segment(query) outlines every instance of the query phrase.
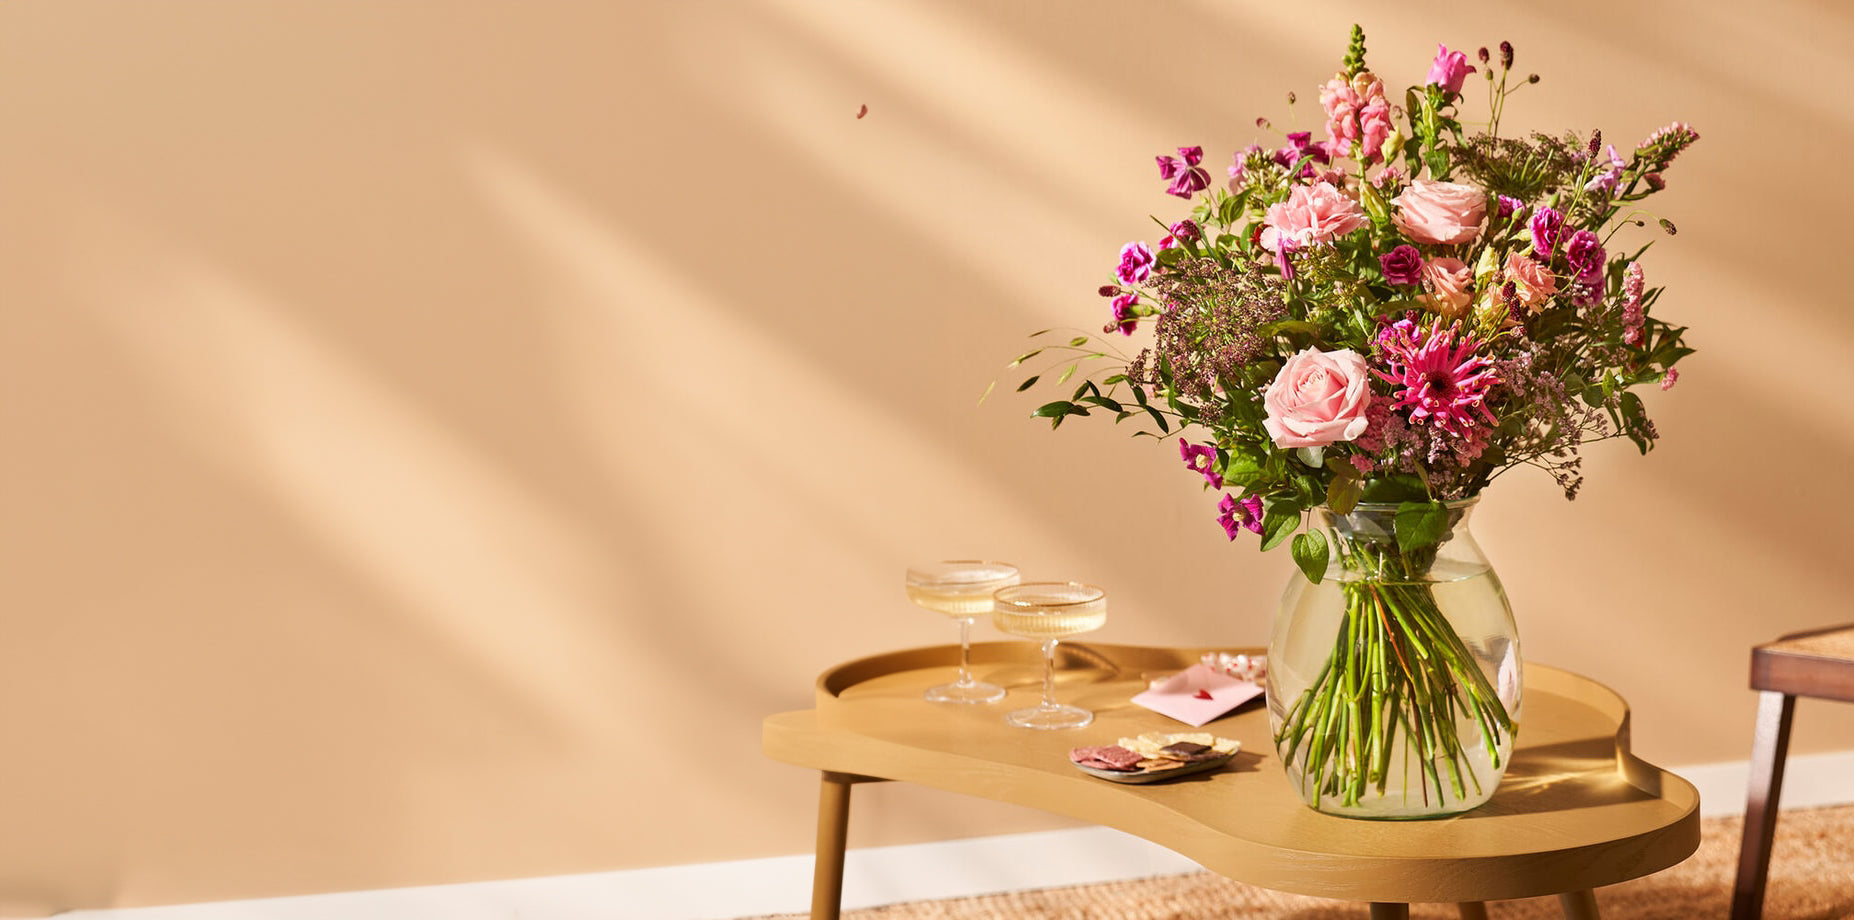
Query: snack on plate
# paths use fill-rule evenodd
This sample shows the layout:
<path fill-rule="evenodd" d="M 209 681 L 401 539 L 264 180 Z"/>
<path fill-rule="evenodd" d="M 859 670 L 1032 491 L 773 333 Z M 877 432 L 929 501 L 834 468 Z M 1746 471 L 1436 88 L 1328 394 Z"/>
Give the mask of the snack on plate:
<path fill-rule="evenodd" d="M 1129 772 L 1139 769 L 1141 763 L 1145 758 L 1140 754 L 1117 745 L 1079 747 L 1070 751 L 1070 759 L 1076 764 L 1093 768 L 1118 772 Z"/>

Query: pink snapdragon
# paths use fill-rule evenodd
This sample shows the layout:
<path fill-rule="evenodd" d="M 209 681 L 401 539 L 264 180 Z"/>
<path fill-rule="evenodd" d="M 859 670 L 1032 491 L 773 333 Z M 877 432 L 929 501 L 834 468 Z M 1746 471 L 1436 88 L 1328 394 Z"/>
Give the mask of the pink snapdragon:
<path fill-rule="evenodd" d="M 1266 211 L 1259 243 L 1271 252 L 1281 252 L 1283 240 L 1294 244 L 1294 248 L 1330 242 L 1366 226 L 1368 217 L 1360 205 L 1330 185 L 1323 182 L 1293 187 L 1287 200 L 1270 206 Z"/>
<path fill-rule="evenodd" d="M 1321 88 L 1321 102 L 1327 117 L 1327 125 L 1331 146 L 1335 151 L 1348 154 L 1360 163 L 1371 164 L 1383 159 L 1382 147 L 1392 130 L 1390 106 L 1386 99 L 1382 82 L 1366 70 L 1348 79 L 1338 74 Z"/>

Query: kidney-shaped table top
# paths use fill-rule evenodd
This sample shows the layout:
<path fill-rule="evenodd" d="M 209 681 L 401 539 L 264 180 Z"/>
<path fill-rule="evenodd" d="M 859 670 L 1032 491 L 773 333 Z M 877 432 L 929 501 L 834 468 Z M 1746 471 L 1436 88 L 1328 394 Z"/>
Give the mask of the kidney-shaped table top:
<path fill-rule="evenodd" d="M 1109 782 L 1081 772 L 1068 761 L 1069 750 L 1155 731 L 1194 730 L 1129 701 L 1152 680 L 1195 664 L 1207 650 L 1068 643 L 1059 647 L 1057 696 L 1096 713 L 1094 724 L 1075 730 L 1041 731 L 1009 727 L 1001 713 L 1034 703 L 1041 693 L 1041 658 L 1030 644 L 1001 642 L 973 646 L 973 675 L 1011 689 L 1001 703 L 966 706 L 926 703 L 922 690 L 956 676 L 957 645 L 901 651 L 852 661 L 826 671 L 817 682 L 815 709 L 770 715 L 763 724 L 763 750 L 775 760 L 857 778 L 894 780 L 1023 805 L 1121 830 L 1163 845 L 1228 878 L 1268 888 L 1331 898 L 1400 903 L 1504 900 L 1592 889 L 1659 871 L 1687 858 L 1699 845 L 1699 796 L 1690 782 L 1634 757 L 1629 748 L 1629 709 L 1617 694 L 1592 680 L 1552 667 L 1527 663 L 1519 728 L 1508 772 L 1490 801 L 1460 816 L 1416 821 L 1367 821 L 1323 815 L 1305 806 L 1287 781 L 1270 741 L 1267 713 L 1259 699 L 1199 729 L 1240 741 L 1242 751 L 1223 769 L 1162 783 L 1138 785 Z"/>

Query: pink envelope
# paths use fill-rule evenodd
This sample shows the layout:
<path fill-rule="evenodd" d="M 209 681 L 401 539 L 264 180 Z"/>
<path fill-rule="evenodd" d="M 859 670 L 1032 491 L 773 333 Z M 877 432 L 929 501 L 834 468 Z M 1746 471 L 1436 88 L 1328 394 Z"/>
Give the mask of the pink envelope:
<path fill-rule="evenodd" d="M 1264 693 L 1263 686 L 1215 671 L 1198 663 L 1131 698 L 1135 703 L 1192 726 L 1201 726 L 1229 712 L 1238 706 Z"/>

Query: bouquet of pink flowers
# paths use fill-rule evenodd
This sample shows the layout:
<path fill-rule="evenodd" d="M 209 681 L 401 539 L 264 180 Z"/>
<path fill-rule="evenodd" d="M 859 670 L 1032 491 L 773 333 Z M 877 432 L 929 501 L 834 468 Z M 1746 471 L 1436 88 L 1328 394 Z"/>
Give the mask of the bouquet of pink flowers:
<path fill-rule="evenodd" d="M 1440 46 L 1422 84 L 1406 90 L 1399 106 L 1365 64 L 1364 36 L 1357 27 L 1340 71 L 1319 88 L 1326 137 L 1299 132 L 1236 153 L 1225 183 L 1213 183 L 1199 146 L 1157 158 L 1165 192 L 1193 203 L 1189 216 L 1155 221 L 1165 231 L 1155 244 L 1128 242 L 1102 295 L 1113 311 L 1102 333 L 1049 340 L 1012 364 L 1055 357 L 1048 370 L 1024 380 L 1019 391 L 1054 381 L 1067 395 L 1034 411 L 1055 426 L 1080 415 L 1134 422 L 1140 434 L 1177 442 L 1183 464 L 1218 494 L 1218 519 L 1230 539 L 1259 533 L 1263 550 L 1285 543 L 1310 581 L 1319 582 L 1333 559 L 1354 561 L 1370 547 L 1335 544 L 1316 528 L 1302 531 L 1303 513 L 1319 507 L 1343 515 L 1362 503 L 1395 506 L 1394 550 L 1369 566 L 1381 579 L 1420 579 L 1459 506 L 1508 469 L 1526 465 L 1546 470 L 1572 498 L 1581 484 L 1579 447 L 1586 442 L 1627 437 L 1645 454 L 1657 436 L 1635 387 L 1674 385 L 1684 330 L 1651 314 L 1661 289 L 1648 287 L 1641 259 L 1651 242 L 1635 238 L 1676 229 L 1641 204 L 1664 187 L 1663 174 L 1698 134 L 1675 122 L 1623 153 L 1599 134 L 1502 136 L 1499 122 L 1507 99 L 1539 77 L 1515 78 L 1510 44 L 1470 56 Z M 1409 614 L 1411 641 L 1445 660 L 1449 647 L 1420 621 L 1435 606 L 1417 591 L 1398 612 L 1384 608 L 1382 593 L 1360 590 L 1363 615 Z M 1495 733 L 1511 725 L 1486 684 L 1459 662 L 1450 684 Z M 1487 88 L 1485 120 L 1464 120 L 1465 92 L 1476 83 Z M 1112 341 L 1149 326 L 1150 344 L 1128 357 Z"/>

